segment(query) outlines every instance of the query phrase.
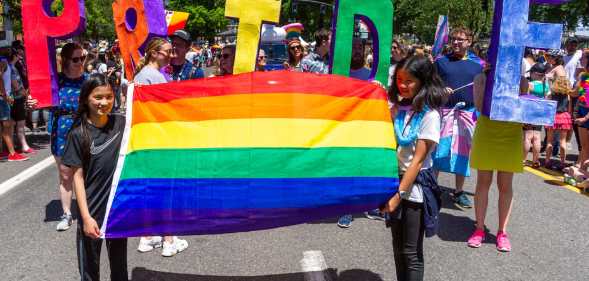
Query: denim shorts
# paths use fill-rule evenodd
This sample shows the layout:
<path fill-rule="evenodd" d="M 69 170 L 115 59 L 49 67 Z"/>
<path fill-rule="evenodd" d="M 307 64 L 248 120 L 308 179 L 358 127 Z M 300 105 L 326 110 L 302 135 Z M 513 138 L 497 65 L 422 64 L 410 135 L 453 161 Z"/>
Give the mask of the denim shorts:
<path fill-rule="evenodd" d="M 5 100 L 1 99 L 0 100 L 0 121 L 6 121 L 11 120 L 11 110 L 10 106 Z"/>

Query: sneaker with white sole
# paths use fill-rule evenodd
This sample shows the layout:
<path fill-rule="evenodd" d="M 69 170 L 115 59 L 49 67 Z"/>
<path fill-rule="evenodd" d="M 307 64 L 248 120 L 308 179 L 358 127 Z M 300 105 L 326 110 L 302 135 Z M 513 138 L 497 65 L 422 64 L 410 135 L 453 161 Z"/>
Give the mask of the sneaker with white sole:
<path fill-rule="evenodd" d="M 179 237 L 174 236 L 172 242 L 164 241 L 163 243 L 162 256 L 167 257 L 171 257 L 175 255 L 180 252 L 184 251 L 188 246 L 188 242 L 185 240 L 177 238 Z"/>
<path fill-rule="evenodd" d="M 56 227 L 56 230 L 59 231 L 64 231 L 69 229 L 72 224 L 73 219 L 71 214 L 63 214 L 60 218 L 60 220 Z"/>
<path fill-rule="evenodd" d="M 161 248 L 162 246 L 162 237 L 158 236 L 154 236 L 150 238 L 142 237 L 141 237 L 137 250 L 142 253 L 149 252 L 155 249 L 156 248 Z"/>

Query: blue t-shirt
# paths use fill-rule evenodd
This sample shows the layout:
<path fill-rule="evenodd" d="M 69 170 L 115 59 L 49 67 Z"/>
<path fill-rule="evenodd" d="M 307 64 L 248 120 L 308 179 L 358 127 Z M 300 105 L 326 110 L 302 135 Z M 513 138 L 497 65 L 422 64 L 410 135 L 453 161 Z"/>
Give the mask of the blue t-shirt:
<path fill-rule="evenodd" d="M 435 61 L 435 65 L 440 76 L 448 88 L 457 89 L 472 83 L 478 74 L 482 73 L 485 62 L 474 54 L 469 51 L 463 59 L 453 57 L 451 54 L 441 57 Z M 469 86 L 456 91 L 451 95 L 450 95 L 446 104 L 445 107 L 451 108 L 460 102 L 464 102 L 467 108 L 474 107 L 473 94 L 473 86 Z"/>

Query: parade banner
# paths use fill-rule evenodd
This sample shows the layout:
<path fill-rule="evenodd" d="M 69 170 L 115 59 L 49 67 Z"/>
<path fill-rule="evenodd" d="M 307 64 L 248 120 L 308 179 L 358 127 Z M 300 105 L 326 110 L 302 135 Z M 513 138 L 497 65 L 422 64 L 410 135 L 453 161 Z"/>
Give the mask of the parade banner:
<path fill-rule="evenodd" d="M 168 30 L 167 29 L 167 34 L 172 36 L 174 32 L 178 30 L 184 29 L 188 20 L 190 14 L 185 12 L 171 11 L 166 10 L 166 22 Z"/>
<path fill-rule="evenodd" d="M 432 57 L 437 58 L 442 52 L 445 44 L 448 43 L 449 31 L 449 26 L 448 17 L 443 15 L 440 15 L 438 21 L 437 27 L 435 35 L 434 43 L 432 47 Z"/>
<path fill-rule="evenodd" d="M 50 5 L 53 1 L 35 0 L 23 0 L 21 5 L 22 9 L 22 20 L 24 35 L 24 41 L 26 45 L 26 57 L 29 85 L 32 97 L 38 100 L 37 107 L 46 107 L 58 104 L 59 100 L 58 93 L 58 79 L 56 63 L 56 49 L 55 44 L 57 39 L 66 39 L 81 33 L 85 28 L 85 21 L 84 0 L 63 0 L 63 9 L 61 15 L 58 16 L 51 14 Z"/>
<path fill-rule="evenodd" d="M 399 183 L 396 156 L 396 143 L 385 90 L 373 83 L 338 76 L 278 71 L 252 73 L 167 84 L 144 86 L 135 85 L 128 99 L 127 122 L 102 232 L 106 238 L 152 235 L 190 235 L 241 232 L 285 226 L 374 209 L 385 203 L 396 192 Z"/>
<path fill-rule="evenodd" d="M 123 58 L 125 70 L 124 72 L 127 79 L 132 80 L 134 76 L 135 65 L 138 64 L 142 56 L 142 50 L 152 37 L 165 37 L 167 34 L 167 28 L 165 18 L 165 12 L 162 0 L 115 0 L 112 5 L 115 25 L 115 29 L 119 43 L 122 58 Z"/>
<path fill-rule="evenodd" d="M 489 50 L 489 60 L 492 66 L 490 74 L 487 78 L 483 114 L 494 120 L 533 124 L 538 125 L 553 125 L 556 109 L 556 102 L 551 100 L 531 98 L 524 96 L 520 96 L 521 64 L 525 47 L 556 49 L 560 48 L 562 33 L 562 25 L 558 24 L 536 23 L 528 21 L 530 1 L 514 0 L 496 0 L 495 5 L 495 10 L 491 43 Z M 567 0 L 532 0 L 536 4 L 555 4 L 567 2 Z"/>
<path fill-rule="evenodd" d="M 349 76 L 350 70 L 352 51 L 352 43 L 354 34 L 355 22 L 358 19 L 365 23 L 371 33 L 373 40 L 373 64 L 371 68 L 370 80 L 376 80 L 384 85 L 388 85 L 391 50 L 392 41 L 393 19 L 394 10 L 392 2 L 388 0 L 358 1 L 349 0 L 337 0 L 335 5 L 334 16 L 332 27 L 331 66 L 331 73 L 345 76 Z"/>
<path fill-rule="evenodd" d="M 260 34 L 263 23 L 277 24 L 280 16 L 281 0 L 227 0 L 225 8 L 225 17 L 234 18 L 239 20 L 237 35 L 237 42 L 233 73 L 236 74 L 251 72 L 255 70 L 256 63 L 260 39 Z"/>

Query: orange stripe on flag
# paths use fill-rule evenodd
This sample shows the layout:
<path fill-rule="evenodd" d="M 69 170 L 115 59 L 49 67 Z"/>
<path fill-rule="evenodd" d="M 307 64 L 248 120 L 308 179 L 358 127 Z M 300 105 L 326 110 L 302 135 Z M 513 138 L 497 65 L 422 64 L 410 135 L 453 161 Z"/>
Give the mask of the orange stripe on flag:
<path fill-rule="evenodd" d="M 341 121 L 349 121 L 356 120 L 392 122 L 389 114 L 387 100 L 366 99 L 351 97 L 338 97 L 308 94 L 278 94 L 234 95 L 177 99 L 164 103 L 135 101 L 133 105 L 133 124 L 152 122 L 183 121 L 197 121 L 227 119 L 272 118 L 285 118 L 318 119 Z"/>

